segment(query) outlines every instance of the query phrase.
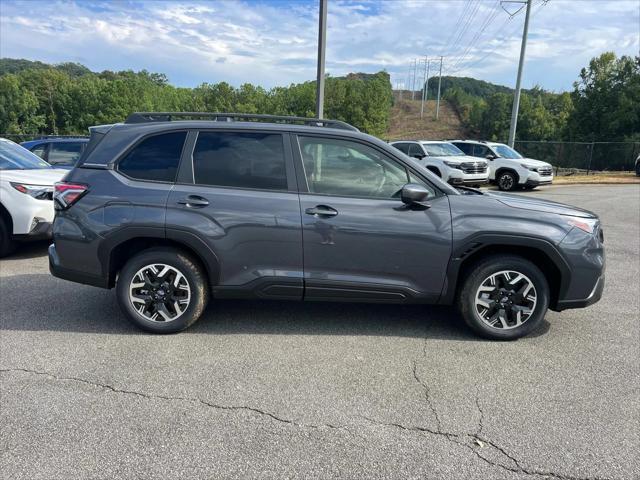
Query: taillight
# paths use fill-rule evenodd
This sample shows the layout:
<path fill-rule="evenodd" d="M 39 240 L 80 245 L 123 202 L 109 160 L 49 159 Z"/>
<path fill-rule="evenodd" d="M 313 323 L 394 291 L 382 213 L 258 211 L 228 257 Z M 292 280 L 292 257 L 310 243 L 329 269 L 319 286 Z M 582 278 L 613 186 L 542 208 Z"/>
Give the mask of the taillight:
<path fill-rule="evenodd" d="M 64 210 L 70 207 L 89 191 L 87 185 L 67 182 L 59 182 L 54 184 L 54 208 L 58 210 Z"/>

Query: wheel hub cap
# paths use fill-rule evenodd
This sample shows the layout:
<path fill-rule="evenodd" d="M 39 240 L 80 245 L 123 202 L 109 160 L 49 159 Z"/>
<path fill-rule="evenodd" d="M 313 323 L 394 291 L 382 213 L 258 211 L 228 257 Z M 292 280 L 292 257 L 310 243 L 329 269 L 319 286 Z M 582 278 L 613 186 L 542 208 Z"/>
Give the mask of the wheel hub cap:
<path fill-rule="evenodd" d="M 475 312 L 486 325 L 498 329 L 510 329 L 518 327 L 527 321 L 535 310 L 537 302 L 537 292 L 533 283 L 527 276 L 520 272 L 512 270 L 505 270 L 492 274 L 482 282 L 476 293 L 475 302 Z"/>
<path fill-rule="evenodd" d="M 132 305 L 139 315 L 148 320 L 156 322 L 170 322 L 180 317 L 186 310 L 190 303 L 191 295 L 190 286 L 185 276 L 177 268 L 164 264 L 150 264 L 140 269 L 134 276 L 130 283 L 129 292 L 129 297 Z"/>

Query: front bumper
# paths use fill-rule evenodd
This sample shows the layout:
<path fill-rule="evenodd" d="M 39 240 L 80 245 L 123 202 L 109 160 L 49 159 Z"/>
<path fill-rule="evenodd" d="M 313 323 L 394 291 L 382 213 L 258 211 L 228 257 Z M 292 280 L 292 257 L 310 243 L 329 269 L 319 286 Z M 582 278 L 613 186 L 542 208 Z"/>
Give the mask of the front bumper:
<path fill-rule="evenodd" d="M 471 178 L 451 178 L 449 181 L 450 184 L 455 185 L 484 185 L 488 183 L 488 176 L 487 177 L 475 179 Z"/>
<path fill-rule="evenodd" d="M 570 300 L 558 300 L 555 310 L 560 311 L 568 309 L 583 308 L 591 305 L 597 302 L 601 299 L 605 284 L 605 275 L 603 274 L 598 279 L 590 295 L 584 299 Z"/>
<path fill-rule="evenodd" d="M 18 234 L 14 235 L 15 240 L 26 241 L 34 240 L 48 239 L 52 237 L 52 222 L 45 221 L 35 216 L 32 221 L 31 228 L 29 232 L 25 234 Z"/>

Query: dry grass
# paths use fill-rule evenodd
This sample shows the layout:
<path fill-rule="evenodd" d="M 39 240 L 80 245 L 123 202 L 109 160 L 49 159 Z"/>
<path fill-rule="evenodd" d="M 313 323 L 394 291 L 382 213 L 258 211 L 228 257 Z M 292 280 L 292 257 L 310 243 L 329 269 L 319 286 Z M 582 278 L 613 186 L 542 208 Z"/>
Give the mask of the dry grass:
<path fill-rule="evenodd" d="M 461 138 L 466 138 L 466 132 L 457 114 L 446 101 L 441 101 L 440 106 L 439 119 L 435 121 L 436 100 L 425 101 L 424 117 L 420 117 L 421 104 L 420 100 L 406 100 L 406 95 L 404 100 L 396 100 L 391 112 L 390 127 L 386 136 L 386 140 L 437 140 Z"/>
<path fill-rule="evenodd" d="M 554 177 L 553 183 L 556 184 L 640 184 L 640 178 L 631 172 L 599 172 L 589 175 L 581 174 L 577 175 L 559 176 Z"/>

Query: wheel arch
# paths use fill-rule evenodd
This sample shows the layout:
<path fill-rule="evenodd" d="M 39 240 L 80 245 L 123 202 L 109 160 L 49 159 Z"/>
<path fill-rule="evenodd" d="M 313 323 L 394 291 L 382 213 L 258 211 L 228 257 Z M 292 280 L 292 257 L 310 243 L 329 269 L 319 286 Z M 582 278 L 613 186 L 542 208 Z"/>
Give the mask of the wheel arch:
<path fill-rule="evenodd" d="M 544 274 L 549 284 L 550 290 L 550 308 L 555 309 L 559 300 L 567 290 L 570 279 L 570 267 L 564 258 L 552 243 L 540 238 L 504 235 L 481 235 L 454 251 L 447 272 L 446 282 L 439 303 L 452 304 L 462 284 L 467 272 L 480 260 L 491 255 L 507 254 L 520 256 L 534 263 Z"/>
<path fill-rule="evenodd" d="M 520 185 L 520 178 L 521 180 L 519 173 L 514 168 L 510 167 L 502 166 L 497 169 L 494 176 L 494 180 L 497 182 L 499 177 L 502 173 L 507 172 L 512 173 L 516 178 L 516 183 Z"/>
<path fill-rule="evenodd" d="M 171 237 L 167 236 L 134 236 L 120 240 L 117 244 L 110 246 L 108 258 L 105 262 L 108 274 L 108 288 L 114 288 L 118 274 L 128 260 L 141 251 L 156 247 L 168 247 L 183 251 L 195 259 L 206 272 L 210 288 L 218 283 L 220 270 L 217 257 L 204 242 L 197 237 L 186 232 L 182 232 Z"/>
<path fill-rule="evenodd" d="M 10 234 L 13 234 L 13 219 L 10 213 L 6 207 L 1 203 L 0 204 L 0 219 L 4 220 L 8 223 L 7 224 L 9 231 Z"/>

